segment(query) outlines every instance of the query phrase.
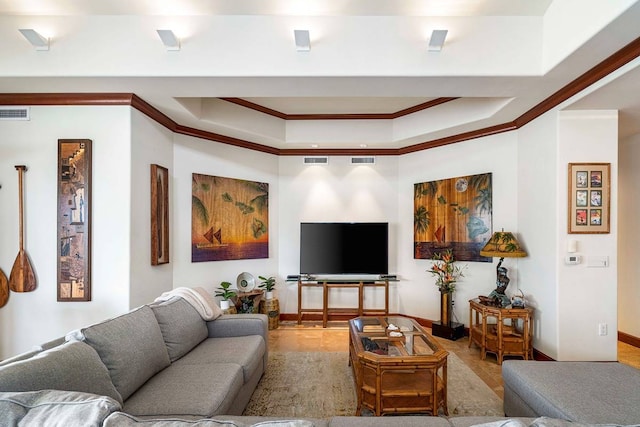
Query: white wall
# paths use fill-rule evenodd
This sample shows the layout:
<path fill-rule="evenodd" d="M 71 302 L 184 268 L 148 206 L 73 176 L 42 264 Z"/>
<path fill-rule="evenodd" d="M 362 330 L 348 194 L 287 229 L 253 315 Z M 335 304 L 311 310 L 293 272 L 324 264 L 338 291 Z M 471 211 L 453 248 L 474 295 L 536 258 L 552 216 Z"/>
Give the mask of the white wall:
<path fill-rule="evenodd" d="M 556 217 L 558 232 L 556 237 L 558 269 L 558 288 L 557 292 L 558 306 L 558 349 L 557 360 L 617 360 L 617 291 L 618 185 L 618 111 L 562 111 L 559 115 L 558 142 L 558 178 L 556 182 L 559 196 L 558 213 Z M 579 162 L 611 162 L 610 206 L 610 234 L 578 234 L 566 235 L 568 204 L 559 201 L 566 201 L 568 184 L 567 164 Z M 564 264 L 562 260 L 566 254 L 566 241 L 569 237 L 578 241 L 578 254 L 584 258 L 584 262 L 576 266 Z M 609 268 L 589 268 L 588 258 L 595 256 L 608 256 Z M 598 325 L 602 323 L 608 325 L 608 335 L 598 336 Z"/>
<path fill-rule="evenodd" d="M 283 278 L 290 274 L 299 274 L 300 222 L 389 222 L 389 273 L 399 272 L 397 248 L 401 223 L 397 215 L 398 190 L 398 157 L 377 156 L 375 165 L 350 165 L 350 157 L 330 157 L 328 165 L 304 165 L 301 157 L 296 156 L 288 157 L 280 157 L 279 173 L 280 189 L 280 232 L 279 271 Z M 280 288 L 279 296 L 281 313 L 297 313 L 297 282 L 292 282 Z M 351 290 L 339 289 L 331 293 L 331 305 L 335 307 L 357 307 L 357 294 Z M 303 295 L 303 306 L 307 308 L 322 308 L 322 294 L 320 290 L 306 289 Z M 365 307 L 384 307 L 383 294 L 378 291 L 365 296 Z M 391 284 L 390 289 L 390 311 L 397 311 L 398 290 L 403 284 Z"/>
<path fill-rule="evenodd" d="M 518 131 L 518 156 L 517 160 L 518 198 L 518 226 L 520 238 L 527 250 L 528 257 L 520 259 L 518 264 L 521 281 L 521 287 L 530 306 L 535 307 L 534 320 L 534 347 L 554 360 L 557 356 L 558 335 L 557 328 L 558 305 L 557 292 L 557 255 L 556 238 L 558 231 L 555 219 L 563 192 L 556 183 L 558 179 L 557 120 L 557 111 L 552 110 Z"/>
<path fill-rule="evenodd" d="M 531 305 L 535 307 L 534 344 L 536 349 L 556 360 L 616 360 L 617 352 L 616 315 L 617 309 L 617 196 L 617 126 L 618 120 L 616 111 L 562 111 L 558 109 L 550 111 L 518 131 L 519 141 L 519 180 L 518 219 L 520 232 L 528 241 L 527 248 L 530 256 L 520 261 L 523 284 L 527 289 L 526 295 Z M 567 234 L 568 201 L 568 164 L 579 162 L 611 162 L 611 232 L 607 234 Z M 564 263 L 568 239 L 577 239 L 583 264 L 569 266 Z M 610 268 L 588 268 L 586 261 L 588 256 L 609 255 Z M 598 336 L 598 323 L 607 323 L 609 331 L 607 336 Z"/>
<path fill-rule="evenodd" d="M 63 335 L 71 330 L 126 311 L 129 307 L 129 270 L 130 162 L 130 107 L 31 107 L 31 121 L 4 121 L 0 122 L 0 228 L 0 265 L 8 276 L 18 250 L 18 178 L 14 165 L 24 164 L 29 168 L 24 177 L 25 199 L 25 246 L 35 270 L 38 282 L 37 290 L 29 293 L 12 293 L 7 304 L 0 309 L 0 359 L 25 351 L 38 344 Z M 56 231 L 57 205 L 57 139 L 85 138 L 93 140 L 92 251 L 92 302 L 57 302 L 56 284 L 57 278 L 57 235 Z"/>
<path fill-rule="evenodd" d="M 278 252 L 281 233 L 279 221 L 279 213 L 281 206 L 278 176 L 278 157 L 272 155 L 181 135 L 175 135 L 173 154 L 172 218 L 170 222 L 172 227 L 172 247 L 173 287 L 186 286 L 190 287 L 201 286 L 211 292 L 218 288 L 221 281 L 231 282 L 235 288 L 237 276 L 244 271 L 250 273 L 258 280 L 258 276 L 278 276 Z M 262 259 L 201 262 L 191 263 L 191 217 L 192 177 L 193 173 L 234 178 L 269 183 L 269 259 Z M 283 288 L 280 279 L 276 289 Z"/>
<path fill-rule="evenodd" d="M 640 225 L 637 214 L 640 210 L 640 198 L 638 194 L 637 184 L 640 180 L 640 169 L 637 165 L 640 160 L 640 133 L 620 142 L 618 158 L 619 162 L 619 192 L 618 215 L 620 232 L 618 238 L 618 330 L 636 337 L 640 337 L 640 318 L 637 313 L 640 306 L 640 264 L 636 258 L 638 243 L 640 236 Z"/>
<path fill-rule="evenodd" d="M 435 320 L 439 319 L 440 295 L 430 274 L 426 270 L 432 265 L 430 260 L 417 260 L 413 258 L 413 184 L 474 174 L 492 173 L 493 211 L 493 230 L 518 231 L 517 214 L 517 156 L 518 148 L 516 131 L 428 150 L 400 157 L 397 208 L 399 213 L 400 233 L 398 248 L 398 270 L 403 280 L 400 284 L 399 313 Z M 487 295 L 495 289 L 497 260 L 491 263 L 460 262 L 468 266 L 464 273 L 465 277 L 457 283 L 454 308 L 454 319 L 468 326 L 469 320 L 468 300 L 483 295 Z M 509 294 L 518 288 L 520 281 L 518 265 L 520 261 L 516 259 L 508 259 L 502 264 L 508 268 L 511 281 L 507 293 Z M 521 243 L 526 246 L 528 236 L 518 237 Z"/>
<path fill-rule="evenodd" d="M 173 238 L 170 234 L 170 263 L 152 266 L 150 260 L 150 237 L 151 233 L 150 214 L 150 164 L 157 164 L 169 169 L 169 206 L 173 207 L 173 187 L 172 183 L 173 163 L 173 133 L 141 113 L 137 110 L 130 108 L 131 120 L 132 157 L 131 164 L 131 268 L 130 307 L 133 308 L 152 301 L 159 295 L 173 288 L 173 277 L 172 248 Z M 171 225 L 172 214 L 170 211 L 169 221 Z"/>

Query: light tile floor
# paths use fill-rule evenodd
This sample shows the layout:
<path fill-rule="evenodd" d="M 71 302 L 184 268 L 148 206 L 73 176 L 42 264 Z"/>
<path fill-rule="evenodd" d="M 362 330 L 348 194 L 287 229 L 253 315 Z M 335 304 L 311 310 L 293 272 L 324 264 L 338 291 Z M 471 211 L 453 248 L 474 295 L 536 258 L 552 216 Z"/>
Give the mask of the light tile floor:
<path fill-rule="evenodd" d="M 280 322 L 279 328 L 269 331 L 269 346 L 271 351 L 348 351 L 348 328 L 346 322 L 329 322 L 328 327 L 323 329 L 320 322 L 305 322 L 301 325 L 297 325 L 296 322 Z M 454 353 L 482 379 L 499 397 L 503 399 L 503 387 L 501 373 L 501 367 L 497 363 L 495 356 L 488 354 L 485 360 L 481 360 L 479 349 L 474 344 L 469 349 L 467 336 L 465 338 L 455 341 L 437 338 L 446 350 Z M 640 368 L 640 348 L 618 342 L 618 357 L 620 362 Z"/>

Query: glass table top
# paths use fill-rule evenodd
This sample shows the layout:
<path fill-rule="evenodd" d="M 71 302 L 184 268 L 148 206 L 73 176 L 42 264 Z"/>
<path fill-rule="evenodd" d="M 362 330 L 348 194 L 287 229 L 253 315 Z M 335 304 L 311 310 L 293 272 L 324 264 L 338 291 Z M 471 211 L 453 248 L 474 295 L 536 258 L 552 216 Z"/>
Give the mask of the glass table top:
<path fill-rule="evenodd" d="M 349 321 L 352 329 L 352 333 L 357 334 L 357 338 L 362 345 L 363 350 L 384 356 L 429 355 L 433 354 L 440 349 L 434 339 L 412 319 L 398 316 L 388 316 L 384 317 L 358 317 Z M 400 332 L 401 336 L 393 338 L 391 331 Z"/>

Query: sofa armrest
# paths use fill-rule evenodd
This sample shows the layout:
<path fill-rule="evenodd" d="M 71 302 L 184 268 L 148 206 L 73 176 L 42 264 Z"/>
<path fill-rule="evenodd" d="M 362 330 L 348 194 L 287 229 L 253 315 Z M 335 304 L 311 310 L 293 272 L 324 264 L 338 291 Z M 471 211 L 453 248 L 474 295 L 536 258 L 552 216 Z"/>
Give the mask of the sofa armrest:
<path fill-rule="evenodd" d="M 212 321 L 207 321 L 208 335 L 209 338 L 229 337 L 253 335 L 261 335 L 266 342 L 268 342 L 268 317 L 264 314 L 225 314 Z"/>

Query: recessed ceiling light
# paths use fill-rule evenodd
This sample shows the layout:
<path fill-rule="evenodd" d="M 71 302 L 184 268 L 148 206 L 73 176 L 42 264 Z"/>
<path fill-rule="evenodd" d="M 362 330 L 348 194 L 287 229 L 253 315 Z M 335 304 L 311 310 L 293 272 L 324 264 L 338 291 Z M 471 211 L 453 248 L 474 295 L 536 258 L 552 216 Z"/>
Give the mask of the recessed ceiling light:
<path fill-rule="evenodd" d="M 429 42 L 428 51 L 438 52 L 442 50 L 448 31 L 449 30 L 433 30 Z"/>
<path fill-rule="evenodd" d="M 35 50 L 42 51 L 49 51 L 49 39 L 43 36 L 36 31 L 32 29 L 19 29 L 23 36 L 34 46 Z"/>
<path fill-rule="evenodd" d="M 180 41 L 175 35 L 172 30 L 161 29 L 156 31 L 168 51 L 180 51 Z"/>
<path fill-rule="evenodd" d="M 294 35 L 296 47 L 296 51 L 310 51 L 310 35 L 309 30 L 294 30 Z"/>

